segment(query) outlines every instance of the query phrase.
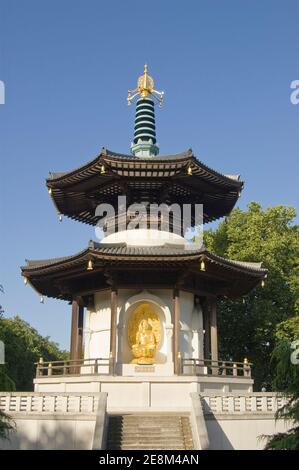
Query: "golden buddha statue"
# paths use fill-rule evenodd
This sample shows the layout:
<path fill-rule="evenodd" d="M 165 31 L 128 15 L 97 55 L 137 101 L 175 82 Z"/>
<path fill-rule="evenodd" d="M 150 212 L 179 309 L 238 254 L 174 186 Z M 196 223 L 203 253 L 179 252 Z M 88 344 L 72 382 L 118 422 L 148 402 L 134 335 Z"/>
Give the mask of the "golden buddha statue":
<path fill-rule="evenodd" d="M 154 364 L 155 360 L 154 359 L 157 347 L 157 341 L 154 333 L 151 326 L 147 320 L 143 319 L 140 323 L 136 335 L 136 343 L 132 345 L 132 352 L 135 357 L 131 363 L 146 364 Z"/>
<path fill-rule="evenodd" d="M 134 364 L 152 364 L 156 363 L 155 356 L 159 348 L 161 341 L 162 328 L 161 321 L 153 305 L 148 302 L 145 302 L 138 305 L 131 314 L 128 319 L 127 331 L 128 335 L 128 341 L 131 352 L 134 357 L 131 363 Z"/>

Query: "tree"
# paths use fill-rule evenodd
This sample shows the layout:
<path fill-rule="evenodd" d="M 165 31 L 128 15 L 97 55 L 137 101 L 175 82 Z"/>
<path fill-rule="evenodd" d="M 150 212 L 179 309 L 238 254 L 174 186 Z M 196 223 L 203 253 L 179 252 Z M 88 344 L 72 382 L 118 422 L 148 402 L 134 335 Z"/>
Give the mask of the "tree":
<path fill-rule="evenodd" d="M 4 364 L 0 364 L 0 391 L 15 391 L 16 388 L 15 385 L 14 381 L 9 377 L 6 371 L 7 366 Z"/>
<path fill-rule="evenodd" d="M 4 311 L 1 304 L 0 305 L 0 319 L 3 315 Z M 2 285 L 0 283 L 0 293 L 4 293 L 4 290 Z"/>
<path fill-rule="evenodd" d="M 266 445 L 266 450 L 299 450 L 299 316 L 295 316 L 279 324 L 276 329 L 276 337 L 277 341 L 272 356 L 272 360 L 276 366 L 276 374 L 274 380 L 274 388 L 287 398 L 287 404 L 281 407 L 276 414 L 276 418 L 288 420 L 292 422 L 292 428 L 286 432 L 282 433 L 278 433 L 273 436 L 265 436 L 268 441 Z"/>
<path fill-rule="evenodd" d="M 14 391 L 15 389 L 15 384 L 11 378 L 7 375 L 6 369 L 6 365 L 1 362 L 0 363 L 0 391 Z M 0 306 L 0 321 L 3 316 L 4 311 L 1 305 Z M 4 294 L 4 290 L 2 285 L 0 285 L 0 292 Z M 3 360 L 2 357 L 1 360 Z M 0 347 L 2 346 L 1 344 Z"/>
<path fill-rule="evenodd" d="M 11 418 L 11 417 L 6 414 L 0 410 L 0 438 L 3 439 L 8 438 L 9 432 L 15 429 L 14 423 Z M 14 383 L 5 372 L 5 365 L 0 363 L 0 391 L 6 391 L 15 390 L 15 385 Z M 0 307 L 0 321 L 2 317 L 4 312 L 1 304 Z M 4 293 L 3 285 L 0 285 L 0 293 Z"/>
<path fill-rule="evenodd" d="M 47 337 L 43 337 L 32 327 L 18 316 L 11 318 L 0 318 L 0 338 L 5 344 L 5 351 L 7 374 L 15 384 L 18 391 L 25 391 L 32 390 L 33 386 L 33 380 L 35 373 L 35 368 L 34 363 L 38 361 L 41 356 L 46 361 L 64 360 L 68 358 L 68 353 L 59 349 L 57 344 L 53 342 Z"/>
<path fill-rule="evenodd" d="M 299 280 L 298 276 L 299 256 L 299 237 L 298 226 L 293 224 L 293 220 L 296 215 L 295 209 L 282 206 L 271 207 L 263 211 L 259 203 L 254 202 L 248 205 L 248 210 L 234 209 L 229 217 L 224 220 L 215 230 L 210 230 L 205 233 L 204 238 L 207 249 L 229 259 L 256 262 L 262 261 L 264 267 L 268 268 L 269 272 L 264 289 L 260 286 L 242 299 L 231 300 L 223 299 L 219 302 L 218 309 L 219 346 L 220 356 L 226 360 L 232 359 L 241 362 L 245 356 L 255 364 L 253 372 L 257 389 L 263 386 L 270 389 L 272 385 L 273 367 L 270 360 L 275 341 L 275 327 L 280 322 L 299 312 Z"/>
<path fill-rule="evenodd" d="M 8 438 L 9 434 L 9 432 L 14 430 L 15 428 L 14 422 L 10 416 L 0 410 L 0 439 L 4 439 Z"/>

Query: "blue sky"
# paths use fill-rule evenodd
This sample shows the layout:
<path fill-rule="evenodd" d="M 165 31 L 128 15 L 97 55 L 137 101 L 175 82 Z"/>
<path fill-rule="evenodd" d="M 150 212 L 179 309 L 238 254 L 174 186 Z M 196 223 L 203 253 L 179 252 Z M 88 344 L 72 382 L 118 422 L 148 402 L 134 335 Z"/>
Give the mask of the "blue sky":
<path fill-rule="evenodd" d="M 1 182 L 1 241 L 0 280 L 6 291 L 0 298 L 7 315 L 19 315 L 40 331 L 65 347 L 69 345 L 70 323 L 70 305 L 49 299 L 41 306 L 38 295 L 21 281 L 19 265 L 24 264 L 24 258 L 46 258 L 71 254 L 85 247 L 89 239 L 95 238 L 93 228 L 66 219 L 60 224 L 43 182 L 49 171 L 64 171 L 72 169 L 93 158 L 102 146 L 125 153 L 129 151 L 133 132 L 134 106 L 126 107 L 127 88 L 133 88 L 146 61 L 158 89 L 165 91 L 165 106 L 156 112 L 158 142 L 162 153 L 176 153 L 191 147 L 196 155 L 209 166 L 225 173 L 240 173 L 246 184 L 239 205 L 242 209 L 252 200 L 260 201 L 265 206 L 281 204 L 296 207 L 298 190 L 298 145 L 299 105 L 295 106 L 290 103 L 290 83 L 299 78 L 298 54 L 299 34 L 299 1 L 187 0 L 183 2 L 166 0 L 148 2 L 87 0 L 65 1 L 1 0 L 0 35 L 0 78 L 6 85 L 6 104 L 0 106 Z"/>

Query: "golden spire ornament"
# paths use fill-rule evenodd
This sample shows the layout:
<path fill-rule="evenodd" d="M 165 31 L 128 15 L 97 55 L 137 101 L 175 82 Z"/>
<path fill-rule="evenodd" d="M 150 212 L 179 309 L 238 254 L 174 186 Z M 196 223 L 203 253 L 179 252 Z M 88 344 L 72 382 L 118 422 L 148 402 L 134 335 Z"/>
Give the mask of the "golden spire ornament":
<path fill-rule="evenodd" d="M 144 73 L 138 79 L 137 83 L 137 87 L 133 90 L 128 90 L 128 96 L 127 100 L 129 106 L 132 101 L 136 96 L 140 95 L 141 98 L 145 98 L 151 95 L 158 100 L 160 106 L 162 106 L 163 101 L 164 97 L 164 91 L 160 92 L 154 89 L 154 81 L 152 77 L 148 73 L 148 67 L 146 63 L 144 66 Z"/>

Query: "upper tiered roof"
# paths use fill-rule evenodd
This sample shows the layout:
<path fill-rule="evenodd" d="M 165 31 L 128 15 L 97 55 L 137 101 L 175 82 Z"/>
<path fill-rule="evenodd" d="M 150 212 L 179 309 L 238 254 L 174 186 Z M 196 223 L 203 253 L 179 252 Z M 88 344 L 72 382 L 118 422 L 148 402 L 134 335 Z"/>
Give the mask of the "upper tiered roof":
<path fill-rule="evenodd" d="M 99 203 L 109 203 L 117 207 L 117 196 L 126 195 L 128 204 L 139 202 L 164 203 L 168 204 L 177 203 L 181 205 L 189 203 L 203 204 L 204 214 L 204 222 L 209 222 L 229 214 L 237 201 L 244 184 L 237 175 L 224 175 L 210 168 L 195 157 L 191 149 L 175 155 L 155 156 L 149 158 L 136 157 L 113 152 L 103 148 L 98 156 L 87 163 L 69 172 L 51 173 L 46 183 L 58 212 L 76 220 L 93 225 L 97 223 L 98 219 L 95 215 L 95 209 Z"/>

